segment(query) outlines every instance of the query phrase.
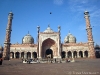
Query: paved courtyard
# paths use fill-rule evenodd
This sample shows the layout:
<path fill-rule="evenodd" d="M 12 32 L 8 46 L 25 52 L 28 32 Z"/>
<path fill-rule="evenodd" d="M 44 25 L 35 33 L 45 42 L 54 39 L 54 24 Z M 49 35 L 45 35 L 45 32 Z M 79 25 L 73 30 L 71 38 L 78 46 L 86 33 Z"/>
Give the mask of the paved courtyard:
<path fill-rule="evenodd" d="M 48 63 L 42 64 L 44 63 L 40 64 L 23 64 L 21 61 L 21 60 L 14 59 L 9 61 L 5 60 L 3 61 L 3 65 L 0 65 L 0 75 L 100 75 L 100 59 L 74 59 L 77 61 L 72 63 L 71 62 L 69 63 L 51 63 L 53 64 Z"/>

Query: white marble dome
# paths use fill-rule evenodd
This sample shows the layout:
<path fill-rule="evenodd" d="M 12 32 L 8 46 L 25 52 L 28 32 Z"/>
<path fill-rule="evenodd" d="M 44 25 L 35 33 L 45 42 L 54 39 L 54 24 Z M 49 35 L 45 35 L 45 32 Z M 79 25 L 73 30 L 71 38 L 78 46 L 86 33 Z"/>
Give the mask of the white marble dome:
<path fill-rule="evenodd" d="M 50 28 L 49 24 L 47 28 L 44 32 L 45 33 L 53 33 L 54 31 Z"/>
<path fill-rule="evenodd" d="M 64 42 L 65 43 L 76 43 L 76 39 L 71 33 L 67 33 L 69 34 L 65 37 Z"/>
<path fill-rule="evenodd" d="M 30 44 L 34 43 L 34 38 L 28 33 L 27 35 L 23 37 L 22 42 L 24 44 Z"/>

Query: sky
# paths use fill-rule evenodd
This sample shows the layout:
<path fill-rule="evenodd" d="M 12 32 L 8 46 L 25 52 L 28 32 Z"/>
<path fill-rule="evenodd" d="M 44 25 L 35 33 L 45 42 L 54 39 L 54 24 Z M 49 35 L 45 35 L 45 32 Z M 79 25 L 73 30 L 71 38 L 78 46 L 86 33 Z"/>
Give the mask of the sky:
<path fill-rule="evenodd" d="M 6 33 L 6 29 L 8 21 L 8 14 L 11 10 L 12 11 L 14 15 L 13 17 L 12 26 L 11 39 L 11 43 L 13 44 L 17 43 L 17 42 L 21 44 L 22 43 L 22 39 L 28 32 L 29 30 L 29 34 L 34 38 L 35 44 L 37 41 L 36 42 L 37 34 L 37 27 L 39 24 L 40 28 L 40 32 L 41 32 L 45 31 L 49 24 L 52 30 L 56 32 L 58 32 L 58 27 L 60 24 L 61 28 L 61 42 L 65 42 L 64 41 L 65 36 L 69 33 L 69 30 L 71 34 L 76 37 L 77 41 L 77 43 L 81 42 L 85 43 L 88 41 L 87 38 L 86 28 L 86 24 L 84 16 L 84 11 L 89 11 L 90 18 L 90 22 L 92 29 L 93 39 L 95 43 L 93 44 L 97 44 L 100 45 L 100 33 L 99 35 L 100 29 L 100 0 L 0 0 L 0 45 L 4 46 L 5 37 Z M 49 13 L 52 12 L 52 14 Z"/>

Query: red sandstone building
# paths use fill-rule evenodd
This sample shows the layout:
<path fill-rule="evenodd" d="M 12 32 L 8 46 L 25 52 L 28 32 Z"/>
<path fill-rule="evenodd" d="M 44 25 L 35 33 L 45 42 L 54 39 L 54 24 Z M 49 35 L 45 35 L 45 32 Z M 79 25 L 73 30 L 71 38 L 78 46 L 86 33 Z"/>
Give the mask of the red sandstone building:
<path fill-rule="evenodd" d="M 86 27 L 88 42 L 84 43 L 76 43 L 76 40 L 75 36 L 74 36 L 70 33 L 69 32 L 67 36 L 65 36 L 64 43 L 61 43 L 60 32 L 60 27 L 59 25 L 58 30 L 59 31 L 55 32 L 51 29 L 49 25 L 48 26 L 46 30 L 42 32 L 40 32 L 40 28 L 41 27 L 37 26 L 38 32 L 38 43 L 36 44 L 34 43 L 34 39 L 29 33 L 25 36 L 24 36 L 22 40 L 22 44 L 16 43 L 17 44 L 12 44 L 10 43 L 11 35 L 11 30 L 12 32 L 11 28 L 12 24 L 13 14 L 12 12 L 9 13 L 8 18 L 8 22 L 6 32 L 6 37 L 4 45 L 3 57 L 6 59 L 13 58 L 46 58 L 49 54 L 51 58 L 95 58 L 94 43 L 92 33 L 92 29 L 90 23 L 89 17 L 89 13 L 90 12 L 86 11 L 84 13 L 85 16 L 84 17 L 86 21 Z"/>

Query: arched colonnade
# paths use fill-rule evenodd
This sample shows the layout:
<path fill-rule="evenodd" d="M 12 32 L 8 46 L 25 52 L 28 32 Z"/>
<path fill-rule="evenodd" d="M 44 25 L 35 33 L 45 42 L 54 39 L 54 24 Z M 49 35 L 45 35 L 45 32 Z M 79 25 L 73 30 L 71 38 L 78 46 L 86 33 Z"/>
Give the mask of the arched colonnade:
<path fill-rule="evenodd" d="M 87 50 L 85 51 L 67 51 L 69 52 L 62 51 L 61 53 L 61 57 L 64 58 L 88 58 L 89 54 L 88 56 L 88 51 Z"/>
<path fill-rule="evenodd" d="M 37 58 L 37 52 L 10 52 L 10 57 L 11 59 L 16 58 L 14 59 L 19 58 L 17 59 L 22 58 Z"/>

